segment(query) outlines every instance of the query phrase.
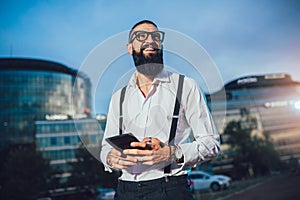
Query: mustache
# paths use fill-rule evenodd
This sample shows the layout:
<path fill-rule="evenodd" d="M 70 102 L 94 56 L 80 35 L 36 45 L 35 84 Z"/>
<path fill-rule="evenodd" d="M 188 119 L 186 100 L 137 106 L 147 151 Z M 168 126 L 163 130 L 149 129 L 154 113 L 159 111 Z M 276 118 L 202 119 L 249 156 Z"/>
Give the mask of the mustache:
<path fill-rule="evenodd" d="M 145 50 L 146 48 L 151 47 L 155 50 L 160 50 L 160 49 L 156 43 L 144 43 L 146 44 L 142 44 L 142 46 L 140 48 L 141 51 Z"/>

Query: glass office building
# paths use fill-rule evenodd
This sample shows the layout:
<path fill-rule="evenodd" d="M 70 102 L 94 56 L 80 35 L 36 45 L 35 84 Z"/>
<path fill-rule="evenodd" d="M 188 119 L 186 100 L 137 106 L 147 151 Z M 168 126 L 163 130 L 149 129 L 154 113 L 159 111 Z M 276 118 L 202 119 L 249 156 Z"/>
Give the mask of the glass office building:
<path fill-rule="evenodd" d="M 30 142 L 34 140 L 34 121 L 49 119 L 61 119 L 81 117 L 89 114 L 91 107 L 90 88 L 91 84 L 88 78 L 82 74 L 61 64 L 54 62 L 42 60 L 14 58 L 2 58 L 0 61 L 0 138 L 1 146 L 6 145 L 12 142 Z"/>
<path fill-rule="evenodd" d="M 78 119 L 76 120 L 43 120 L 35 122 L 35 136 L 38 150 L 42 152 L 44 158 L 49 159 L 51 167 L 55 169 L 59 169 L 60 173 L 61 181 L 66 180 L 70 175 L 71 165 L 69 164 L 77 161 L 76 155 L 76 151 L 82 144 L 90 152 L 93 157 L 99 158 L 100 152 L 100 144 L 102 140 L 103 136 L 103 127 L 105 127 L 105 121 L 99 121 L 95 119 Z"/>
<path fill-rule="evenodd" d="M 242 77 L 226 84 L 225 87 L 227 101 L 218 102 L 220 105 L 226 103 L 227 111 L 224 125 L 218 127 L 221 134 L 222 134 L 228 123 L 233 120 L 241 120 L 244 111 L 250 114 L 249 115 L 257 120 L 257 129 L 255 134 L 261 137 L 263 132 L 268 132 L 270 135 L 276 149 L 279 153 L 282 160 L 288 160 L 292 158 L 296 158 L 300 159 L 300 83 L 293 81 L 290 75 L 284 74 L 269 74 L 271 75 L 252 76 Z M 223 116 L 214 115 L 216 121 L 221 121 Z M 215 102 L 218 98 L 219 92 L 212 94 Z M 208 95 L 208 100 L 211 98 Z"/>

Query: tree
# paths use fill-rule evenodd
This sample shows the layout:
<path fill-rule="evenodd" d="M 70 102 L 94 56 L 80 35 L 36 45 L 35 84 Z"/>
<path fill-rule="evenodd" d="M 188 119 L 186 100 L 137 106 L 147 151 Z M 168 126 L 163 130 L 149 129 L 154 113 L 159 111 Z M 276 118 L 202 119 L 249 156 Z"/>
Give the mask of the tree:
<path fill-rule="evenodd" d="M 247 117 L 247 119 L 242 119 L 238 121 L 233 121 L 229 122 L 224 132 L 225 135 L 228 135 L 227 143 L 231 146 L 230 150 L 233 151 L 234 177 L 238 178 L 255 175 L 254 176 L 264 175 L 268 174 L 271 170 L 280 168 L 281 164 L 279 156 L 274 147 L 267 133 L 263 133 L 263 137 L 259 137 L 255 135 L 251 135 L 252 131 L 256 128 L 256 120 L 253 118 Z"/>
<path fill-rule="evenodd" d="M 1 183 L 0 193 L 1 199 L 5 199 L 16 200 L 20 199 L 25 200 L 29 200 L 36 199 L 42 192 L 47 191 L 49 182 L 51 179 L 52 171 L 49 165 L 49 161 L 45 160 L 40 152 L 36 151 L 36 145 L 33 143 L 25 144 L 18 144 L 10 146 L 9 149 L 3 150 L 2 149 L 1 156 L 5 162 L 2 163 L 0 175 Z"/>
<path fill-rule="evenodd" d="M 106 172 L 104 171 L 104 167 L 102 163 L 91 155 L 82 144 L 81 146 L 76 152 L 76 156 L 77 162 L 70 163 L 71 167 L 72 167 L 71 174 L 72 174 L 68 181 L 68 184 L 73 186 L 80 187 L 87 187 L 90 189 L 95 189 L 99 186 L 105 187 L 108 188 L 116 188 L 118 176 L 119 177 L 121 172 L 115 171 L 112 173 Z"/>

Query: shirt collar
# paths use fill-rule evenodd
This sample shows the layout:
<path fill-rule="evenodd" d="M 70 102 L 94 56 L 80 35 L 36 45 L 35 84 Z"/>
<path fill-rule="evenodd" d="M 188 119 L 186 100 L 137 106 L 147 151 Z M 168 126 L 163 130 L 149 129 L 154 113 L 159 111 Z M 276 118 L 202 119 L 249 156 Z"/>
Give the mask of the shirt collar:
<path fill-rule="evenodd" d="M 154 77 L 154 79 L 152 83 L 153 84 L 157 84 L 161 82 L 170 82 L 170 77 L 172 73 L 173 72 L 165 71 L 167 70 L 162 70 L 159 74 Z M 128 85 L 133 86 L 137 86 L 137 76 L 138 72 L 136 70 L 131 77 L 129 81 Z"/>

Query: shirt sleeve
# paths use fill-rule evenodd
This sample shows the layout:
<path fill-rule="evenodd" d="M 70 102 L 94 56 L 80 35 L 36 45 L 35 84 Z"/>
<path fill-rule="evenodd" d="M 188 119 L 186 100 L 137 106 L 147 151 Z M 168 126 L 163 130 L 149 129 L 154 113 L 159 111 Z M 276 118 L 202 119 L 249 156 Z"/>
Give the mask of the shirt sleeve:
<path fill-rule="evenodd" d="M 183 168 L 192 166 L 194 167 L 199 164 L 203 162 L 211 159 L 215 157 L 219 154 L 220 148 L 220 137 L 206 102 L 205 97 L 200 89 L 197 85 L 196 82 L 191 79 L 186 78 L 187 80 L 184 84 L 184 90 L 186 94 L 182 96 L 186 98 L 183 99 L 183 106 L 186 119 L 192 130 L 195 139 L 190 143 L 179 144 L 183 151 L 184 155 L 184 161 Z"/>
<path fill-rule="evenodd" d="M 107 117 L 106 127 L 104 133 L 102 141 L 100 156 L 100 158 L 104 166 L 105 171 L 107 171 L 112 172 L 112 168 L 108 165 L 107 161 L 107 157 L 108 153 L 112 150 L 112 146 L 107 143 L 105 139 L 119 134 L 119 112 L 118 108 L 119 108 L 120 91 L 118 92 L 117 92 L 113 95 L 110 103 L 108 112 Z"/>

